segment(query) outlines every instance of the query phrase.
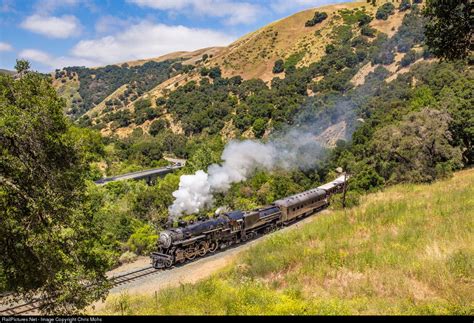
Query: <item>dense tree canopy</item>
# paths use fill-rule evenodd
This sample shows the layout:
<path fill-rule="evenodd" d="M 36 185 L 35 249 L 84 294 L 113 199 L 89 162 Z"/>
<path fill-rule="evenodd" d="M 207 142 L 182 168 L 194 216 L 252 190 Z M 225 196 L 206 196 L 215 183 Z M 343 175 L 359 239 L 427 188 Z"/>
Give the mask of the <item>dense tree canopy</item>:
<path fill-rule="evenodd" d="M 469 0 L 454 1 L 432 0 L 428 0 L 424 10 L 424 14 L 428 19 L 426 30 L 427 44 L 435 55 L 441 58 L 448 59 L 455 59 L 466 58 L 474 49 L 473 36 L 474 38 L 474 16 L 473 12 L 474 8 L 473 2 Z"/>
<path fill-rule="evenodd" d="M 96 227 L 91 226 L 94 216 L 88 196 L 84 194 L 86 186 L 85 180 L 88 175 L 89 163 L 100 150 L 88 134 L 82 134 L 80 129 L 71 129 L 63 114 L 63 103 L 47 79 L 35 73 L 29 73 L 15 81 L 9 76 L 0 75 L 0 144 L 2 148 L 0 159 L 0 210 L 1 214 L 0 237 L 0 251 L 2 258 L 0 265 L 0 290 L 17 292 L 26 297 L 39 294 L 51 297 L 57 301 L 52 306 L 56 312 L 66 310 L 70 313 L 85 306 L 105 294 L 107 259 L 101 252 L 101 240 Z M 81 145 L 84 135 L 88 145 Z"/>

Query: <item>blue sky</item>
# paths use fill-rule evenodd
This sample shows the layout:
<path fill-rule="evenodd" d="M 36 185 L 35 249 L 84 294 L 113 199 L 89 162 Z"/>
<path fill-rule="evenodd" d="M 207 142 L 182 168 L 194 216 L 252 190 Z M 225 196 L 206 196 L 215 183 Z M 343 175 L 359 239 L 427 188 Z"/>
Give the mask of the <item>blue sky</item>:
<path fill-rule="evenodd" d="M 175 51 L 184 50 L 188 51 L 211 46 L 225 46 L 245 34 L 276 20 L 305 9 L 333 3 L 347 2 L 350 0 L 260 0 L 256 1 L 238 0 L 0 0 L 0 68 L 13 69 L 16 58 L 25 58 L 31 62 L 33 69 L 45 72 L 66 66 L 100 66 L 132 60 L 155 57 Z"/>

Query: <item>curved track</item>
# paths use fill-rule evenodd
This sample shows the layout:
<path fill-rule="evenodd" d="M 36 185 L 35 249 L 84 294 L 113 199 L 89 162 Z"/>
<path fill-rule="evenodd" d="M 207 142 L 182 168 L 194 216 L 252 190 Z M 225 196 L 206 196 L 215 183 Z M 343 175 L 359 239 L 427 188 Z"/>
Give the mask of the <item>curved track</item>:
<path fill-rule="evenodd" d="M 36 314 L 37 310 L 42 306 L 48 303 L 49 298 L 38 298 L 24 303 L 18 304 L 8 308 L 0 309 L 0 316 L 12 315 L 29 314 Z M 154 274 L 160 271 L 156 269 L 151 266 L 149 266 L 124 274 L 116 276 L 109 278 L 109 281 L 113 287 L 135 280 L 142 277 Z M 10 292 L 1 295 L 1 297 L 8 297 L 14 294 Z"/>
<path fill-rule="evenodd" d="M 151 266 L 147 266 L 139 269 L 115 276 L 113 276 L 108 279 L 112 286 L 111 287 L 116 287 L 121 285 L 125 285 L 130 282 L 162 272 L 166 271 L 167 272 L 173 269 L 178 269 L 187 265 L 192 264 L 205 259 L 214 255 L 225 254 L 225 252 L 247 245 L 251 242 L 270 235 L 266 234 L 259 234 L 251 239 L 235 244 L 230 245 L 218 250 L 214 253 L 210 253 L 202 257 L 197 257 L 194 259 L 181 264 L 177 264 L 168 269 L 156 269 Z M 39 298 L 20 304 L 16 304 L 12 307 L 6 308 L 0 308 L 0 316 L 4 316 L 26 314 L 36 315 L 40 314 L 38 310 L 43 306 L 53 302 L 48 302 L 49 298 L 46 299 L 42 298 Z M 279 228 L 285 230 L 297 227 L 294 225 L 305 220 L 309 220 L 312 216 L 310 216 L 296 220 L 287 227 Z M 0 296 L 0 298 L 9 297 L 13 295 L 13 293 L 5 293 Z"/>

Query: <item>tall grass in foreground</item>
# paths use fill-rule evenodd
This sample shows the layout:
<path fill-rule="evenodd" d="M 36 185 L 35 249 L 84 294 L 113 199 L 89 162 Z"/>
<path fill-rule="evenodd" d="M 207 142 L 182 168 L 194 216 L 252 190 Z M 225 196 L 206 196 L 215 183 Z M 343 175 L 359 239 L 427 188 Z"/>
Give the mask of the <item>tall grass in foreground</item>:
<path fill-rule="evenodd" d="M 163 290 L 154 296 L 122 296 L 109 299 L 102 314 L 324 314 L 474 314 L 474 169 L 457 173 L 453 178 L 430 185 L 401 185 L 390 188 L 383 192 L 366 196 L 360 206 L 346 211 L 335 211 L 320 216 L 300 229 L 274 235 L 245 252 L 239 261 L 220 273 L 198 283 Z"/>

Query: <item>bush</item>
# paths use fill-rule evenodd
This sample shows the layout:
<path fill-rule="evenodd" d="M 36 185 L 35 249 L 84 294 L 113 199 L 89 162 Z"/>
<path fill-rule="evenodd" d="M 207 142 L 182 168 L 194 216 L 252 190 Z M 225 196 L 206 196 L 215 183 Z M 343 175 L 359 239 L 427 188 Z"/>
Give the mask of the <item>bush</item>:
<path fill-rule="evenodd" d="M 122 264 L 128 263 L 132 262 L 137 259 L 138 256 L 134 253 L 129 251 L 124 252 L 119 258 L 119 263 Z"/>
<path fill-rule="evenodd" d="M 134 103 L 135 109 L 139 110 L 147 108 L 151 106 L 151 101 L 148 99 L 141 99 Z"/>
<path fill-rule="evenodd" d="M 410 50 L 409 52 L 405 54 L 403 58 L 401 59 L 400 64 L 403 67 L 405 67 L 413 63 L 417 59 L 417 55 L 415 51 L 414 50 Z"/>
<path fill-rule="evenodd" d="M 385 4 L 378 8 L 377 12 L 376 13 L 376 19 L 383 20 L 387 20 L 390 14 L 391 16 L 394 12 L 395 7 L 394 6 L 392 3 L 385 3 Z"/>
<path fill-rule="evenodd" d="M 362 14 L 359 18 L 358 20 L 359 26 L 364 26 L 368 24 L 372 21 L 373 18 L 370 16 L 366 14 Z"/>
<path fill-rule="evenodd" d="M 298 62 L 304 57 L 305 53 L 304 51 L 300 51 L 302 52 L 298 52 L 291 55 L 287 58 L 284 64 L 284 69 L 287 70 L 287 73 L 291 72 L 288 70 L 292 67 L 295 67 Z"/>
<path fill-rule="evenodd" d="M 280 73 L 284 71 L 284 61 L 281 59 L 277 59 L 279 60 L 275 61 L 274 66 L 272 71 L 275 75 L 276 74 Z"/>
<path fill-rule="evenodd" d="M 315 13 L 314 17 L 310 20 L 306 21 L 305 26 L 307 27 L 311 27 L 325 20 L 328 16 L 325 12 L 315 12 Z"/>
<path fill-rule="evenodd" d="M 326 45 L 325 49 L 325 53 L 328 54 L 333 54 L 331 53 L 335 52 L 336 48 L 333 44 L 330 44 Z"/>
<path fill-rule="evenodd" d="M 220 78 L 221 76 L 221 71 L 219 67 L 214 67 L 209 70 L 209 77 L 213 79 Z"/>
<path fill-rule="evenodd" d="M 163 119 L 159 119 L 152 122 L 149 129 L 149 133 L 153 136 L 155 136 L 160 132 L 169 126 L 167 120 Z"/>
<path fill-rule="evenodd" d="M 201 67 L 200 74 L 202 76 L 207 76 L 209 73 L 209 69 L 205 67 L 203 67 L 202 69 Z"/>
<path fill-rule="evenodd" d="M 146 224 L 139 228 L 135 230 L 135 231 L 130 237 L 127 242 L 128 247 L 134 252 L 139 255 L 148 253 L 154 250 L 156 242 L 157 242 L 158 236 L 155 231 L 150 225 Z"/>
<path fill-rule="evenodd" d="M 375 34 L 376 30 L 367 25 L 364 25 L 361 29 L 361 34 L 364 36 L 371 37 L 375 37 Z"/>
<path fill-rule="evenodd" d="M 399 11 L 403 11 L 407 10 L 412 7 L 411 6 L 410 0 L 402 0 L 402 1 L 399 7 Z"/>
<path fill-rule="evenodd" d="M 253 131 L 256 137 L 261 137 L 263 134 L 265 130 L 265 126 L 266 124 L 265 120 L 259 118 L 255 120 L 253 124 Z"/>

